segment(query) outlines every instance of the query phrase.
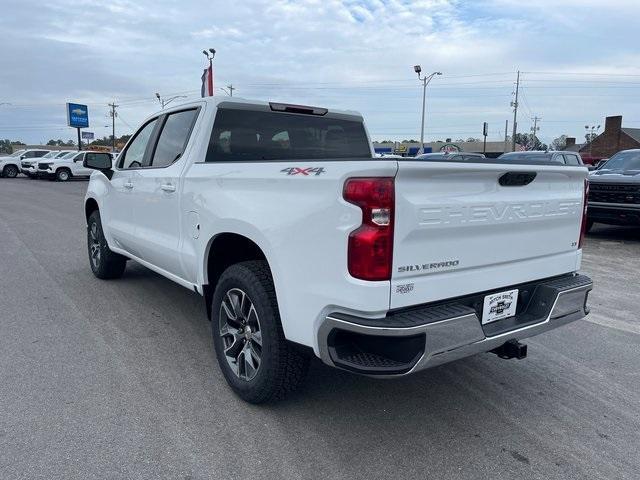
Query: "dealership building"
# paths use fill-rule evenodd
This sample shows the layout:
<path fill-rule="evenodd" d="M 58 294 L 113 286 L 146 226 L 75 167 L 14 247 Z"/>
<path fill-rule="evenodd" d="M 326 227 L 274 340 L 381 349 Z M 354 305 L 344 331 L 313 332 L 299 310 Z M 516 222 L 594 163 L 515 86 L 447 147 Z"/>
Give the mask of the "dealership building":
<path fill-rule="evenodd" d="M 605 118 L 605 126 L 604 131 L 594 138 L 590 143 L 576 144 L 576 140 L 573 136 L 567 138 L 565 150 L 578 151 L 585 162 L 586 163 L 593 163 L 604 158 L 609 158 L 614 154 L 622 150 L 640 148 L 640 128 L 628 128 L 622 127 L 622 116 L 610 116 Z"/>

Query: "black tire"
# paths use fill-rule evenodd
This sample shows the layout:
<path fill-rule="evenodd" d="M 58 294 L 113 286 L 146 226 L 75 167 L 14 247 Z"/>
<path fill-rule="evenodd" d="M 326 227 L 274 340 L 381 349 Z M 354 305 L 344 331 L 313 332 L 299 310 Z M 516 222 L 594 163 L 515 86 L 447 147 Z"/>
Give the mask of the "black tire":
<path fill-rule="evenodd" d="M 71 171 L 67 168 L 59 168 L 56 172 L 56 180 L 64 182 L 69 180 L 71 177 Z"/>
<path fill-rule="evenodd" d="M 126 257 L 111 251 L 109 248 L 103 233 L 99 211 L 95 210 L 89 217 L 87 231 L 87 238 L 89 259 L 90 265 L 94 275 L 98 278 L 103 279 L 111 279 L 120 278 L 123 274 L 126 267 Z"/>
<path fill-rule="evenodd" d="M 16 178 L 19 172 L 18 168 L 14 165 L 6 165 L 3 170 L 3 176 L 9 178 Z"/>
<path fill-rule="evenodd" d="M 585 233 L 589 233 L 591 230 L 594 224 L 594 221 L 592 220 L 587 219 L 586 225 L 585 228 Z"/>
<path fill-rule="evenodd" d="M 264 261 L 246 261 L 231 266 L 221 275 L 212 299 L 212 331 L 215 350 L 218 363 L 227 382 L 235 393 L 244 400 L 250 403 L 258 404 L 281 399 L 298 388 L 304 379 L 309 366 L 309 358 L 306 353 L 285 339 L 280 319 L 275 290 L 268 264 Z M 256 320 L 259 319 L 258 328 L 261 333 L 260 348 L 260 361 L 252 379 L 241 378 L 230 363 L 232 356 L 225 355 L 225 341 L 220 332 L 221 326 L 230 320 L 222 311 L 222 303 L 229 293 L 234 291 L 243 291 L 255 310 Z M 253 340 L 244 339 L 245 345 Z M 239 337 L 232 336 L 235 343 Z M 231 348 L 227 344 L 228 352 Z M 254 352 L 258 348 L 254 345 Z"/>

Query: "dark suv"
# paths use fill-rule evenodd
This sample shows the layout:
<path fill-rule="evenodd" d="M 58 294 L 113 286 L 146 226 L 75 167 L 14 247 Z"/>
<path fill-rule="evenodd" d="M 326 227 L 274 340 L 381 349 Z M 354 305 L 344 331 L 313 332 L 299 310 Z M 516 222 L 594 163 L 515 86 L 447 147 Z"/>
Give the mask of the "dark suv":
<path fill-rule="evenodd" d="M 588 220 L 587 228 L 589 229 L 595 222 L 613 225 L 640 225 L 640 149 L 622 151 L 615 154 L 600 168 L 589 175 Z"/>

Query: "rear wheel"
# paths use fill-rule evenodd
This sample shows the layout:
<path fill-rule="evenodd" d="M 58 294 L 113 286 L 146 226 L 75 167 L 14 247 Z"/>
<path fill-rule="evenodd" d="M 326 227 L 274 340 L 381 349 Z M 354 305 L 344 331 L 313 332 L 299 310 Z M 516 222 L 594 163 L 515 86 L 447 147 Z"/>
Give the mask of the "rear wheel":
<path fill-rule="evenodd" d="M 308 356 L 285 339 L 280 320 L 275 291 L 269 268 L 265 261 L 248 261 L 232 265 L 221 276 L 212 299 L 212 334 L 218 363 L 227 382 L 237 395 L 249 403 L 262 403 L 282 398 L 297 388 L 305 377 L 309 362 Z"/>
<path fill-rule="evenodd" d="M 7 177 L 8 178 L 15 178 L 18 174 L 19 173 L 18 168 L 14 165 L 7 165 L 3 170 L 3 176 Z"/>
<path fill-rule="evenodd" d="M 90 216 L 88 222 L 87 235 L 89 259 L 91 268 L 96 277 L 102 279 L 112 279 L 122 277 L 126 266 L 126 257 L 111 251 L 109 248 L 103 233 L 99 211 L 95 210 Z"/>
<path fill-rule="evenodd" d="M 63 181 L 61 182 L 67 181 L 70 179 L 71 175 L 70 171 L 66 168 L 61 168 L 56 171 L 56 179 L 59 181 Z"/>

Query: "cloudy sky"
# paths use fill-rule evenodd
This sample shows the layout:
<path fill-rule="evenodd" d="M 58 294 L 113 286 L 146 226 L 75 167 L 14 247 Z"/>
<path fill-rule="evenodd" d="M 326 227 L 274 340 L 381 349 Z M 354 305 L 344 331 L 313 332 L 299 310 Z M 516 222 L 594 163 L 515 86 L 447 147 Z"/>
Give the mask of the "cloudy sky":
<path fill-rule="evenodd" d="M 130 133 L 144 117 L 159 108 L 154 94 L 198 96 L 205 59 L 201 49 L 215 47 L 216 87 L 233 84 L 237 96 L 358 110 L 364 114 L 374 139 L 419 138 L 421 89 L 411 66 L 419 62 L 425 71 L 442 71 L 428 89 L 426 140 L 480 136 L 482 121 L 489 121 L 491 140 L 503 137 L 505 119 L 512 120 L 510 104 L 517 69 L 523 71 L 518 131 L 529 132 L 532 116 L 542 117 L 540 136 L 546 142 L 563 133 L 583 137 L 585 124 L 604 124 L 604 115 L 623 114 L 626 127 L 640 127 L 640 50 L 637 46 L 637 29 L 640 24 L 639 0 L 539 0 L 532 2 L 509 0 L 464 1 L 452 0 L 312 0 L 174 1 L 4 0 L 0 22 L 0 102 L 10 102 L 0 106 L 0 137 L 33 143 L 54 138 L 75 138 L 75 132 L 66 126 L 65 101 L 88 103 L 92 130 L 99 136 L 110 133 L 107 103 L 114 100 L 120 105 L 115 134 Z"/>

